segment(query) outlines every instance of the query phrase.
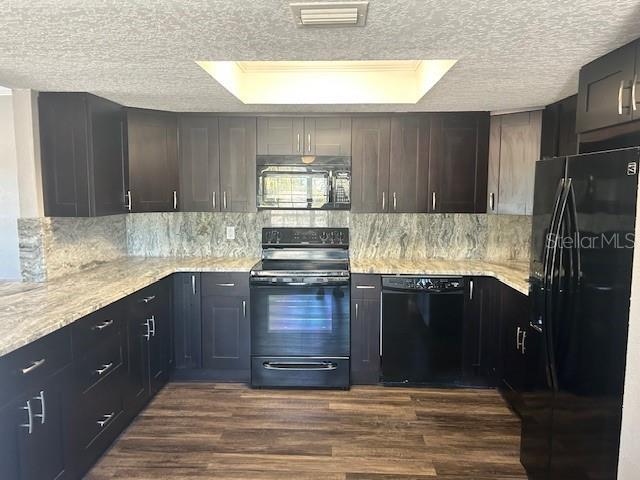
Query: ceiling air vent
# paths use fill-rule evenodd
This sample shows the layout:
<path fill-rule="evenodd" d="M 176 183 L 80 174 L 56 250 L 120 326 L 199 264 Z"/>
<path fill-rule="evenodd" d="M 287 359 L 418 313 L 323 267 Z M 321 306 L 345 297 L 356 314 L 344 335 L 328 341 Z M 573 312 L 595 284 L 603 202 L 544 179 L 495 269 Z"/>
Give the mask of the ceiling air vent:
<path fill-rule="evenodd" d="M 366 18 L 368 5 L 368 1 L 348 1 L 346 2 L 314 2 L 294 3 L 290 4 L 295 22 L 298 27 L 310 27 L 317 26 L 321 27 L 332 26 L 364 26 L 366 22 Z"/>

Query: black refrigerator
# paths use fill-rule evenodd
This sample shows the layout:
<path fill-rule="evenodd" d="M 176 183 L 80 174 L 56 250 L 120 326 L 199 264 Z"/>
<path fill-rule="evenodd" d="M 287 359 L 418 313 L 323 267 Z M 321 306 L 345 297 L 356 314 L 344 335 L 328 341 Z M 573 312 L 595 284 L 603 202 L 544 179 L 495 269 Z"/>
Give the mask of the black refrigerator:
<path fill-rule="evenodd" d="M 637 172 L 640 156 L 639 147 L 541 160 L 536 166 L 530 275 L 530 293 L 532 308 L 527 334 L 526 375 L 522 419 L 521 460 L 531 480 L 616 479 L 624 381 L 636 212 Z"/>

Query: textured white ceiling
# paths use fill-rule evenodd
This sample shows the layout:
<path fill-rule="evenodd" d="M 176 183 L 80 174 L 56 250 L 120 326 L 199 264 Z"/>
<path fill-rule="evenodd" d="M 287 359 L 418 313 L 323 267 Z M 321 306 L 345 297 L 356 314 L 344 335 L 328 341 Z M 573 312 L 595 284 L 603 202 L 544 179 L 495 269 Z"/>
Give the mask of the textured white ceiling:
<path fill-rule="evenodd" d="M 0 0 L 0 83 L 8 87 L 60 91 L 89 91 L 127 105 L 181 111 L 389 111 L 498 110 L 547 104 L 577 91 L 577 73 L 582 64 L 640 36 L 640 0 L 591 0 L 371 0 L 365 28 L 296 29 L 286 0 Z M 244 105 L 213 80 L 194 60 L 339 60 L 456 58 L 460 60 L 417 105 L 294 105 Z"/>

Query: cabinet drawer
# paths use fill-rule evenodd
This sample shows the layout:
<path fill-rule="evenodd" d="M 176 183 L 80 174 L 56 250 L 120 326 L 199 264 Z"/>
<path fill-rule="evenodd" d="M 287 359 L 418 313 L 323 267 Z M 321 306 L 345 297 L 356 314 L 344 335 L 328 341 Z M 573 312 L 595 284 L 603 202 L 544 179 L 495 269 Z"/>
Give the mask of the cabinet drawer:
<path fill-rule="evenodd" d="M 201 277 L 202 291 L 202 296 L 248 296 L 248 281 L 249 277 L 248 273 L 241 273 L 203 273 Z"/>
<path fill-rule="evenodd" d="M 69 328 L 63 328 L 44 337 L 5 356 L 0 359 L 0 402 L 1 406 L 24 391 L 37 385 L 69 363 L 72 358 L 71 337 Z"/>
<path fill-rule="evenodd" d="M 75 362 L 75 384 L 79 392 L 84 393 L 100 382 L 107 379 L 112 375 L 117 375 L 123 363 L 124 336 L 120 330 L 116 334 L 107 339 L 101 346 L 78 361 Z"/>
<path fill-rule="evenodd" d="M 119 417 L 123 414 L 122 391 L 122 381 L 120 376 L 111 374 L 105 381 L 100 383 L 83 395 L 78 398 L 78 411 L 77 426 L 78 442 L 81 447 L 86 448 L 100 436 L 110 430 L 111 424 L 116 423 Z M 119 371 L 120 367 L 113 372 Z"/>
<path fill-rule="evenodd" d="M 162 300 L 162 295 L 166 293 L 163 287 L 163 281 L 159 281 L 133 294 L 129 297 L 132 303 L 133 308 L 137 311 L 152 311 L 155 307 Z"/>
<path fill-rule="evenodd" d="M 379 275 L 360 274 L 356 274 L 351 276 L 352 294 L 352 298 L 357 299 L 373 299 L 371 300 L 379 299 L 381 290 L 381 279 Z"/>
<path fill-rule="evenodd" d="M 74 355 L 75 358 L 79 358 L 87 352 L 99 347 L 106 341 L 119 333 L 123 325 L 124 307 L 121 302 L 117 302 L 101 309 L 75 322 L 72 326 L 72 332 Z"/>

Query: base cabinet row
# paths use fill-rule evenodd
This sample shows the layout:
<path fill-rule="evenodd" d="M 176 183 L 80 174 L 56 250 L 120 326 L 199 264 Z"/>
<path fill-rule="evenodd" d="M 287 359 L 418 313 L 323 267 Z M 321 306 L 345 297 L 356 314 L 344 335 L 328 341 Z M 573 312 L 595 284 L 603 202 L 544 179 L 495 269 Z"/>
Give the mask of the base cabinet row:
<path fill-rule="evenodd" d="M 14 480 L 56 480 L 81 478 L 119 434 L 166 382 L 172 367 L 171 286 L 165 281 L 161 281 L 91 314 L 58 331 L 51 334 L 0 359 L 0 379 L 4 390 L 0 397 L 0 471 L 2 478 Z"/>

